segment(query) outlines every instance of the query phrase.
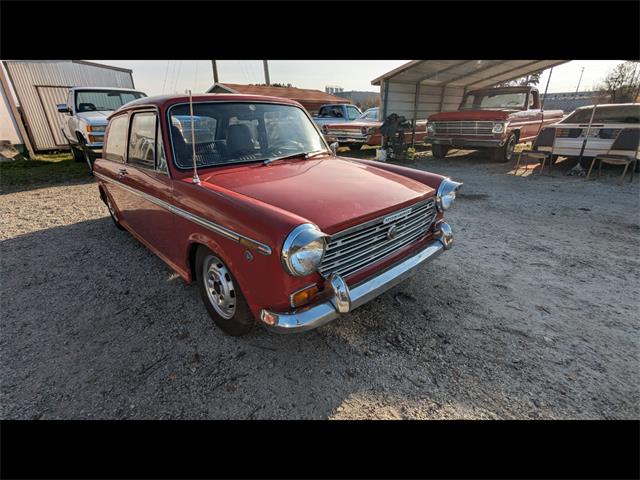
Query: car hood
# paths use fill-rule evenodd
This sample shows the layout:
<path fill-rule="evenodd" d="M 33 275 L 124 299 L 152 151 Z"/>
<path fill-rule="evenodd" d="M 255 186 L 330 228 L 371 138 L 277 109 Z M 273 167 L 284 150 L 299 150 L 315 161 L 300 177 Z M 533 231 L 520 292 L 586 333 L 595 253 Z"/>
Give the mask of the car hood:
<path fill-rule="evenodd" d="M 225 169 L 202 175 L 202 186 L 219 186 L 271 205 L 300 216 L 315 224 L 326 233 L 332 234 L 345 228 L 385 214 L 416 202 L 420 199 L 433 195 L 434 191 L 431 187 L 406 177 L 341 157 L 324 156 L 307 160 L 278 161 L 266 166 L 260 163 Z"/>
<path fill-rule="evenodd" d="M 85 112 L 80 112 L 76 113 L 76 116 L 82 119 L 91 124 L 102 125 L 102 124 L 106 125 L 108 116 L 114 112 L 112 111 L 89 111 Z"/>
<path fill-rule="evenodd" d="M 438 121 L 502 121 L 507 119 L 510 113 L 517 111 L 515 110 L 468 110 L 460 111 L 442 112 L 431 115 L 428 119 L 429 122 Z"/>

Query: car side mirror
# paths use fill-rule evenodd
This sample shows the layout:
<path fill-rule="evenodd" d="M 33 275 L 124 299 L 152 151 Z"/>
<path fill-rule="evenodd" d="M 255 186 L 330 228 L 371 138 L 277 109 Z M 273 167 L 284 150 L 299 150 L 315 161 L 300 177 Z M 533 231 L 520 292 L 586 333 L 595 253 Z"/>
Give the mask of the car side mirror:
<path fill-rule="evenodd" d="M 334 142 L 330 144 L 330 148 L 333 156 L 337 156 L 337 150 L 339 146 L 339 144 L 338 142 Z"/>
<path fill-rule="evenodd" d="M 71 112 L 67 105 L 65 104 L 57 104 L 57 109 L 59 113 L 62 113 L 71 114 Z"/>

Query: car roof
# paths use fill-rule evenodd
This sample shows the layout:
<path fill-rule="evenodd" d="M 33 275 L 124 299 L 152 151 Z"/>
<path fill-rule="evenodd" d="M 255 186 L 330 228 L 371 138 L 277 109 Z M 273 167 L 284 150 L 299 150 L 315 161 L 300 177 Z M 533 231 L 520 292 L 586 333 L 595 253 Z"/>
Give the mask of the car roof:
<path fill-rule="evenodd" d="M 293 100 L 277 97 L 257 95 L 236 94 L 226 93 L 212 93 L 208 94 L 199 94 L 191 96 L 194 103 L 218 102 L 245 102 L 268 103 L 280 104 L 297 106 L 304 109 L 300 103 Z M 115 113 L 130 109 L 151 106 L 161 108 L 165 108 L 175 104 L 188 103 L 190 98 L 188 95 L 159 95 L 138 99 L 127 103 L 118 109 Z"/>

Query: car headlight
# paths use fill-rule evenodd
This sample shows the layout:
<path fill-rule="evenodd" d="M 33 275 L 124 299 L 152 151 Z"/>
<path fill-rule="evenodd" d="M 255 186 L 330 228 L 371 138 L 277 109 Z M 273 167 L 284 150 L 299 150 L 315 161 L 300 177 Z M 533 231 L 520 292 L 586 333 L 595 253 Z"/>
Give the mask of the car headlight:
<path fill-rule="evenodd" d="M 87 131 L 90 132 L 95 133 L 104 132 L 106 128 L 106 125 L 88 125 L 87 127 Z"/>
<path fill-rule="evenodd" d="M 429 123 L 428 125 L 427 123 L 427 132 L 432 135 L 435 134 L 435 126 L 433 124 Z"/>
<path fill-rule="evenodd" d="M 284 243 L 282 251 L 282 263 L 286 271 L 293 276 L 305 276 L 317 270 L 325 254 L 326 246 L 325 234 L 320 231 L 317 227 L 311 224 L 304 224 L 295 228 L 287 237 Z"/>
<path fill-rule="evenodd" d="M 456 197 L 456 192 L 461 188 L 463 184 L 458 182 L 451 181 L 450 179 L 444 179 L 438 188 L 437 192 L 436 203 L 438 211 L 442 212 L 449 209 L 455 201 Z"/>
<path fill-rule="evenodd" d="M 506 129 L 506 123 L 502 122 L 495 122 L 492 129 L 492 133 L 497 134 L 503 133 Z"/>

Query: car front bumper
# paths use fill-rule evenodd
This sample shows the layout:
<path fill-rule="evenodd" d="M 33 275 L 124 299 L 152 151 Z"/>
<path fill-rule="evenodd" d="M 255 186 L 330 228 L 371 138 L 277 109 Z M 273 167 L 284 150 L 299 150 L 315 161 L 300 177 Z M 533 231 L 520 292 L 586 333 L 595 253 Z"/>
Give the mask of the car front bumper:
<path fill-rule="evenodd" d="M 450 138 L 436 137 L 427 137 L 425 140 L 426 143 L 451 146 L 455 148 L 498 148 L 504 146 L 506 139 L 501 138 L 493 139 L 458 138 L 454 137 Z"/>
<path fill-rule="evenodd" d="M 433 260 L 445 250 L 451 248 L 453 241 L 453 235 L 449 225 L 443 222 L 439 224 L 440 230 L 439 236 L 420 250 L 378 275 L 350 288 L 339 275 L 333 274 L 329 280 L 334 293 L 333 298 L 325 302 L 289 313 L 277 313 L 263 308 L 260 313 L 260 319 L 268 329 L 277 333 L 294 333 L 317 328 L 364 304 L 393 287 L 413 274 L 416 268 Z"/>

